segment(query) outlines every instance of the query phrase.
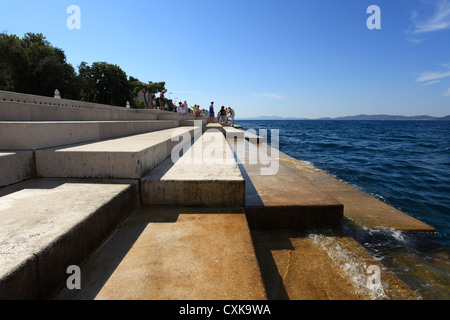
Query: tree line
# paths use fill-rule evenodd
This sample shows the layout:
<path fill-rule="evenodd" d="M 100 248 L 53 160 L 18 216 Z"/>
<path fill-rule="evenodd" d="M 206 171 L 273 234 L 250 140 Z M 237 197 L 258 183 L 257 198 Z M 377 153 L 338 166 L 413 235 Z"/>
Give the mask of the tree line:
<path fill-rule="evenodd" d="M 165 82 L 152 82 L 144 83 L 133 77 L 129 77 L 119 66 L 105 62 L 95 62 L 91 65 L 82 61 L 77 70 L 67 62 L 66 56 L 63 50 L 52 45 L 42 33 L 27 33 L 21 38 L 15 35 L 10 35 L 6 33 L 0 33 L 0 90 L 10 91 L 45 96 L 53 96 L 55 89 L 59 90 L 62 98 L 125 107 L 127 100 L 133 107 L 142 108 L 152 105 L 152 95 L 165 90 Z M 143 96 L 145 102 L 135 101 L 139 91 Z"/>

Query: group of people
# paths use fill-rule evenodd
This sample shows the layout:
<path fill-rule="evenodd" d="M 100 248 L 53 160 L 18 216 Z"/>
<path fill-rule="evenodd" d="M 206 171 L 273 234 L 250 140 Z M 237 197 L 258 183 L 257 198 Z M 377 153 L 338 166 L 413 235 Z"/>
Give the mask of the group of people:
<path fill-rule="evenodd" d="M 177 108 L 177 112 L 181 115 L 183 115 L 188 114 L 190 110 L 186 101 L 184 101 L 184 103 L 179 102 L 179 104 Z M 202 112 L 199 105 L 195 104 L 192 108 L 192 112 L 196 117 L 200 117 L 202 114 Z"/>
<path fill-rule="evenodd" d="M 179 102 L 178 106 L 175 109 L 175 106 L 167 106 L 167 99 L 165 99 L 164 94 L 168 91 L 164 90 L 160 94 L 157 104 L 154 99 L 154 104 L 158 106 L 162 110 L 174 111 L 181 115 L 185 115 L 190 113 L 191 110 L 196 117 L 200 117 L 202 115 L 202 111 L 199 105 L 195 104 L 192 108 L 192 111 L 188 106 L 187 101 Z M 225 124 L 231 122 L 234 127 L 235 111 L 230 107 L 225 108 L 223 105 L 217 115 L 217 119 L 214 109 L 214 102 L 211 102 L 209 113 L 210 122 L 217 122 L 221 124 Z"/>
<path fill-rule="evenodd" d="M 222 106 L 217 115 L 217 122 L 223 125 L 231 121 L 232 122 L 232 126 L 234 126 L 234 122 L 235 114 L 234 110 L 230 107 L 224 108 L 226 107 Z M 214 102 L 211 102 L 209 113 L 210 122 L 215 122 Z"/>

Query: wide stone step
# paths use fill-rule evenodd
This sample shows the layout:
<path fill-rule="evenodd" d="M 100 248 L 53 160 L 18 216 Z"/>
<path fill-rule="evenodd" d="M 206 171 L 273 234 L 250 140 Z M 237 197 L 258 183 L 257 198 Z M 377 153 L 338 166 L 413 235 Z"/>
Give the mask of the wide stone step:
<path fill-rule="evenodd" d="M 224 133 L 227 139 L 235 139 L 233 138 L 239 139 L 243 139 L 245 135 L 245 131 L 242 130 L 234 127 L 225 126 L 223 127 Z"/>
<path fill-rule="evenodd" d="M 81 290 L 69 290 L 65 287 L 55 296 L 56 300 L 240 300 L 261 300 L 266 299 L 265 291 L 248 226 L 242 208 L 188 208 L 144 206 L 136 210 L 99 251 L 82 267 Z"/>
<path fill-rule="evenodd" d="M 45 299 L 51 296 L 65 284 L 68 277 L 67 268 L 72 265 L 81 265 L 101 244 L 133 210 L 139 203 L 138 182 L 127 180 L 108 180 L 94 181 L 67 179 L 32 179 L 0 190 L 0 299 Z"/>
<path fill-rule="evenodd" d="M 35 151 L 37 177 L 106 178 L 125 178 L 138 179 L 155 167 L 172 154 L 172 150 L 180 141 L 189 142 L 193 135 L 194 127 L 180 127 L 121 138 L 73 145 L 39 150 Z"/>
<path fill-rule="evenodd" d="M 35 177 L 35 166 L 34 155 L 33 151 L 17 151 L 12 150 L 8 151 L 0 151 L 0 187 L 7 186 L 16 183 Z"/>
<path fill-rule="evenodd" d="M 0 149 L 33 150 L 67 145 L 91 141 L 115 138 L 178 127 L 180 121 L 158 120 L 150 120 L 146 121 L 65 121 L 43 122 L 0 122 Z"/>
<path fill-rule="evenodd" d="M 2 93 L 0 90 L 0 121 L 104 121 L 159 120 L 159 113 L 164 111 L 141 109 L 130 109 L 118 107 L 99 105 L 67 100 L 61 100 L 45 97 L 31 96 L 43 101 L 23 102 L 19 96 L 16 100 L 2 100 Z"/>
<path fill-rule="evenodd" d="M 185 151 L 182 157 L 178 159 L 167 159 L 141 179 L 141 199 L 144 204 L 155 205 L 211 206 L 243 206 L 245 195 L 245 182 L 234 157 L 233 153 L 221 132 L 210 130 L 199 137 L 189 149 Z"/>
<path fill-rule="evenodd" d="M 343 205 L 326 193 L 315 187 L 295 171 L 288 167 L 278 159 L 276 150 L 265 144 L 253 144 L 244 139 L 233 140 L 229 139 L 230 145 L 235 152 L 243 175 L 245 179 L 245 209 L 250 229 L 299 229 L 328 227 L 332 228 L 341 226 L 343 218 Z"/>

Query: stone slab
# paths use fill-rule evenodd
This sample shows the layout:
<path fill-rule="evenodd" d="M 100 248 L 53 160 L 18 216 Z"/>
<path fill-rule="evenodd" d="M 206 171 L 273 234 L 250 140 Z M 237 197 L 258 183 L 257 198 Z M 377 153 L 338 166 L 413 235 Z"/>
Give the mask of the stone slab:
<path fill-rule="evenodd" d="M 190 120 L 180 120 L 180 126 L 195 126 L 200 123 L 202 125 L 200 126 L 204 126 L 207 125 L 208 121 L 206 118 L 198 118 L 197 116 L 197 118 Z"/>
<path fill-rule="evenodd" d="M 178 160 L 169 158 L 141 179 L 141 196 L 143 204 L 156 205 L 212 206 L 243 206 L 245 195 L 245 182 L 233 154 L 222 133 L 213 131 L 207 131 L 199 138 L 195 142 Z"/>
<path fill-rule="evenodd" d="M 178 127 L 179 121 L 148 120 L 150 121 L 81 121 L 23 122 L 0 122 L 0 149 L 33 150 L 61 146 L 85 142 L 122 137 L 171 128 Z"/>
<path fill-rule="evenodd" d="M 0 187 L 7 186 L 16 183 L 35 177 L 35 168 L 34 153 L 31 151 L 16 151 L 13 150 L 9 151 L 0 151 Z"/>
<path fill-rule="evenodd" d="M 151 207 L 144 206 L 136 210 L 109 240 L 87 263 L 82 269 L 82 279 L 81 290 L 70 291 L 64 288 L 56 295 L 55 300 L 235 300 L 266 300 L 266 295 L 245 216 L 241 208 L 197 208 Z"/>
<path fill-rule="evenodd" d="M 245 179 L 245 210 L 249 225 L 252 230 L 279 229 L 300 229 L 326 227 L 335 228 L 341 226 L 343 217 L 343 205 L 331 196 L 315 187 L 302 177 L 279 161 L 275 153 L 270 146 L 255 145 L 245 140 L 238 140 L 229 143 L 240 161 L 240 167 Z M 251 162 L 252 157 L 256 158 L 256 163 Z M 273 170 L 264 171 L 272 166 Z"/>
<path fill-rule="evenodd" d="M 159 121 L 160 120 L 178 120 L 180 121 L 193 120 L 195 119 L 195 115 L 190 114 L 182 115 L 179 114 L 174 112 L 169 112 L 165 111 L 167 112 L 161 113 L 158 116 Z"/>
<path fill-rule="evenodd" d="M 223 127 L 224 128 L 221 124 L 217 123 L 208 123 L 207 125 L 203 127 L 203 130 L 204 132 L 210 130 L 219 131 L 223 133 L 224 131 Z"/>
<path fill-rule="evenodd" d="M 0 99 L 0 121 L 104 121 L 159 120 L 159 115 L 151 110 L 141 110 L 107 106 L 84 106 L 85 103 L 76 101 L 65 102 L 56 100 L 47 102 L 37 101 L 33 103 L 4 100 Z M 45 98 L 49 100 L 54 98 Z"/>
<path fill-rule="evenodd" d="M 377 259 L 372 256 L 356 241 L 352 238 L 341 234 L 337 235 L 329 232 L 318 233 L 287 230 L 252 230 L 252 237 L 259 263 L 267 294 L 269 300 L 416 300 L 420 298 L 417 292 L 411 289 Z M 381 270 L 381 287 L 369 288 L 367 284 L 369 266 L 378 266 Z"/>
<path fill-rule="evenodd" d="M 229 139 L 233 139 L 235 138 L 240 139 L 244 139 L 245 131 L 234 127 L 223 127 L 224 133 L 226 138 Z"/>
<path fill-rule="evenodd" d="M 169 129 L 121 138 L 47 149 L 38 150 L 35 152 L 37 177 L 44 177 L 103 178 L 113 178 L 138 179 L 155 167 L 172 154 L 172 149 L 183 139 L 191 140 L 195 128 L 189 127 L 178 127 L 180 128 Z"/>
<path fill-rule="evenodd" d="M 70 265 L 81 265 L 90 255 L 130 213 L 139 204 L 138 181 L 108 180 L 97 181 L 54 179 L 33 179 L 12 186 L 0 189 L 0 299 L 45 299 L 52 295 L 64 285 L 68 276 L 66 272 Z"/>

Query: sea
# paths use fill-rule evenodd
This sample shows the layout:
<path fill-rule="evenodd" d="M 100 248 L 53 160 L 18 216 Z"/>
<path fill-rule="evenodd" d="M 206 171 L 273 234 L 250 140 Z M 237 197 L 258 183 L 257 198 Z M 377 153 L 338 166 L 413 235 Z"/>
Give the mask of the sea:
<path fill-rule="evenodd" d="M 268 130 L 270 144 L 270 129 L 279 129 L 279 150 L 294 158 L 304 161 L 344 182 L 435 228 L 436 232 L 421 233 L 392 230 L 373 230 L 356 228 L 349 223 L 343 227 L 376 258 L 392 270 L 424 299 L 450 299 L 450 121 L 379 121 L 295 120 L 242 120 L 235 122 L 246 130 L 253 129 L 257 132 L 261 129 Z"/>

